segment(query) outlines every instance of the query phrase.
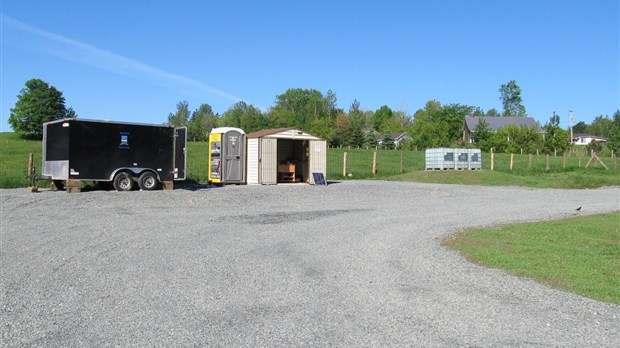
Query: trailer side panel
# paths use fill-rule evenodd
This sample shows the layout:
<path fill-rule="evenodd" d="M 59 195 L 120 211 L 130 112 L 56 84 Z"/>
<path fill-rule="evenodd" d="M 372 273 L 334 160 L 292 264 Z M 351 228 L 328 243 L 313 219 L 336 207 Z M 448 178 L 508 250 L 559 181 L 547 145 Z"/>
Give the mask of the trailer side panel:
<path fill-rule="evenodd" d="M 173 177 L 174 128 L 165 126 L 151 126 L 131 124 L 81 121 L 70 122 L 70 134 L 69 179 L 102 181 L 111 179 L 115 171 L 121 168 L 127 168 L 137 172 L 145 168 L 154 169 L 162 181 L 172 181 Z"/>

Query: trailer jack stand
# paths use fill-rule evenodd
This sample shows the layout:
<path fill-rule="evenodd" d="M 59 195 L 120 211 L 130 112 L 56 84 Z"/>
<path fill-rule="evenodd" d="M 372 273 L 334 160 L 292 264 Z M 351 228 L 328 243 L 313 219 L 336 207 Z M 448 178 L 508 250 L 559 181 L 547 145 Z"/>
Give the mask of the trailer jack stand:
<path fill-rule="evenodd" d="M 28 175 L 25 177 L 30 180 L 30 184 L 31 184 L 28 188 L 28 192 L 38 192 L 37 181 L 36 168 L 33 164 L 33 153 L 29 153 L 28 166 Z"/>

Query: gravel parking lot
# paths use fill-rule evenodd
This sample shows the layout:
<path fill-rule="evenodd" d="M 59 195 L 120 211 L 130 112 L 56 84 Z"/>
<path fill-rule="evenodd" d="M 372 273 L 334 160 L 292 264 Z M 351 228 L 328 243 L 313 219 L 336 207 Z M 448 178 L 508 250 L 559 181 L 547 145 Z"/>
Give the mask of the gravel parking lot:
<path fill-rule="evenodd" d="M 23 189 L 0 191 L 2 208 L 0 250 L 0 346 L 349 346 L 616 346 L 620 340 L 620 306 L 595 301 L 467 262 L 462 256 L 440 245 L 443 238 L 465 227 L 562 218 L 620 210 L 620 188 L 569 190 L 462 186 L 373 181 L 351 181 L 320 187 L 303 185 L 237 186 L 210 189 L 120 193 L 112 191 L 97 191 L 74 194 L 46 191 L 32 194 Z"/>

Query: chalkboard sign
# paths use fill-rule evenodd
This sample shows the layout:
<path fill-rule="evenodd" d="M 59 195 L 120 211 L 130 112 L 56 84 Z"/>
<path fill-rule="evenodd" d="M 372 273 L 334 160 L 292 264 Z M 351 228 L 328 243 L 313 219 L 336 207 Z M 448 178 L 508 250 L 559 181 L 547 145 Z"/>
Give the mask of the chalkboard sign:
<path fill-rule="evenodd" d="M 315 173 L 313 172 L 312 174 L 315 186 L 316 185 L 327 185 L 327 183 L 323 174 L 324 173 Z"/>

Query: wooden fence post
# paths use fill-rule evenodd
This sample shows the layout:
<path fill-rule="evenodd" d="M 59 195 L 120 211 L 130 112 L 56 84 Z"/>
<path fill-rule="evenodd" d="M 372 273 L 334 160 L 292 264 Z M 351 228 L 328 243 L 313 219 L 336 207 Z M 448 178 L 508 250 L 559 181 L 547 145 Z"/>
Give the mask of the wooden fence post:
<path fill-rule="evenodd" d="M 551 166 L 550 165 L 550 154 L 547 154 L 546 159 L 546 170 L 547 172 L 550 171 Z"/>
<path fill-rule="evenodd" d="M 531 169 L 532 167 L 532 159 L 533 155 L 530 153 L 528 157 L 528 169 Z"/>
<path fill-rule="evenodd" d="M 403 151 L 401 151 L 400 154 L 400 173 L 403 174 L 404 172 L 404 158 Z"/>
<path fill-rule="evenodd" d="M 32 178 L 33 172 L 33 153 L 31 153 L 30 152 L 28 161 L 27 176 L 28 178 Z"/>
<path fill-rule="evenodd" d="M 344 152 L 343 157 L 343 177 L 346 177 L 347 173 L 347 163 L 348 153 L 346 152 Z"/>
<path fill-rule="evenodd" d="M 28 166 L 27 170 L 28 174 L 27 176 L 30 181 L 31 186 L 28 187 L 28 191 L 31 192 L 36 192 L 38 191 L 38 187 L 36 186 L 36 182 L 34 169 L 34 165 L 33 160 L 34 160 L 33 153 L 29 153 L 28 164 Z"/>
<path fill-rule="evenodd" d="M 615 170 L 616 172 L 618 168 L 617 155 L 618 154 L 614 154 L 613 163 L 614 172 Z"/>
<path fill-rule="evenodd" d="M 376 175 L 377 173 L 377 153 L 376 149 L 373 153 L 373 160 L 372 171 L 373 175 Z"/>
<path fill-rule="evenodd" d="M 491 159 L 490 170 L 493 171 L 494 171 L 494 163 L 495 161 L 493 148 L 491 148 Z"/>
<path fill-rule="evenodd" d="M 563 169 L 566 169 L 567 161 L 567 156 L 566 151 L 563 155 Z"/>
<path fill-rule="evenodd" d="M 513 170 L 514 162 L 514 155 L 515 154 L 511 153 L 510 162 L 510 168 L 511 172 Z"/>

